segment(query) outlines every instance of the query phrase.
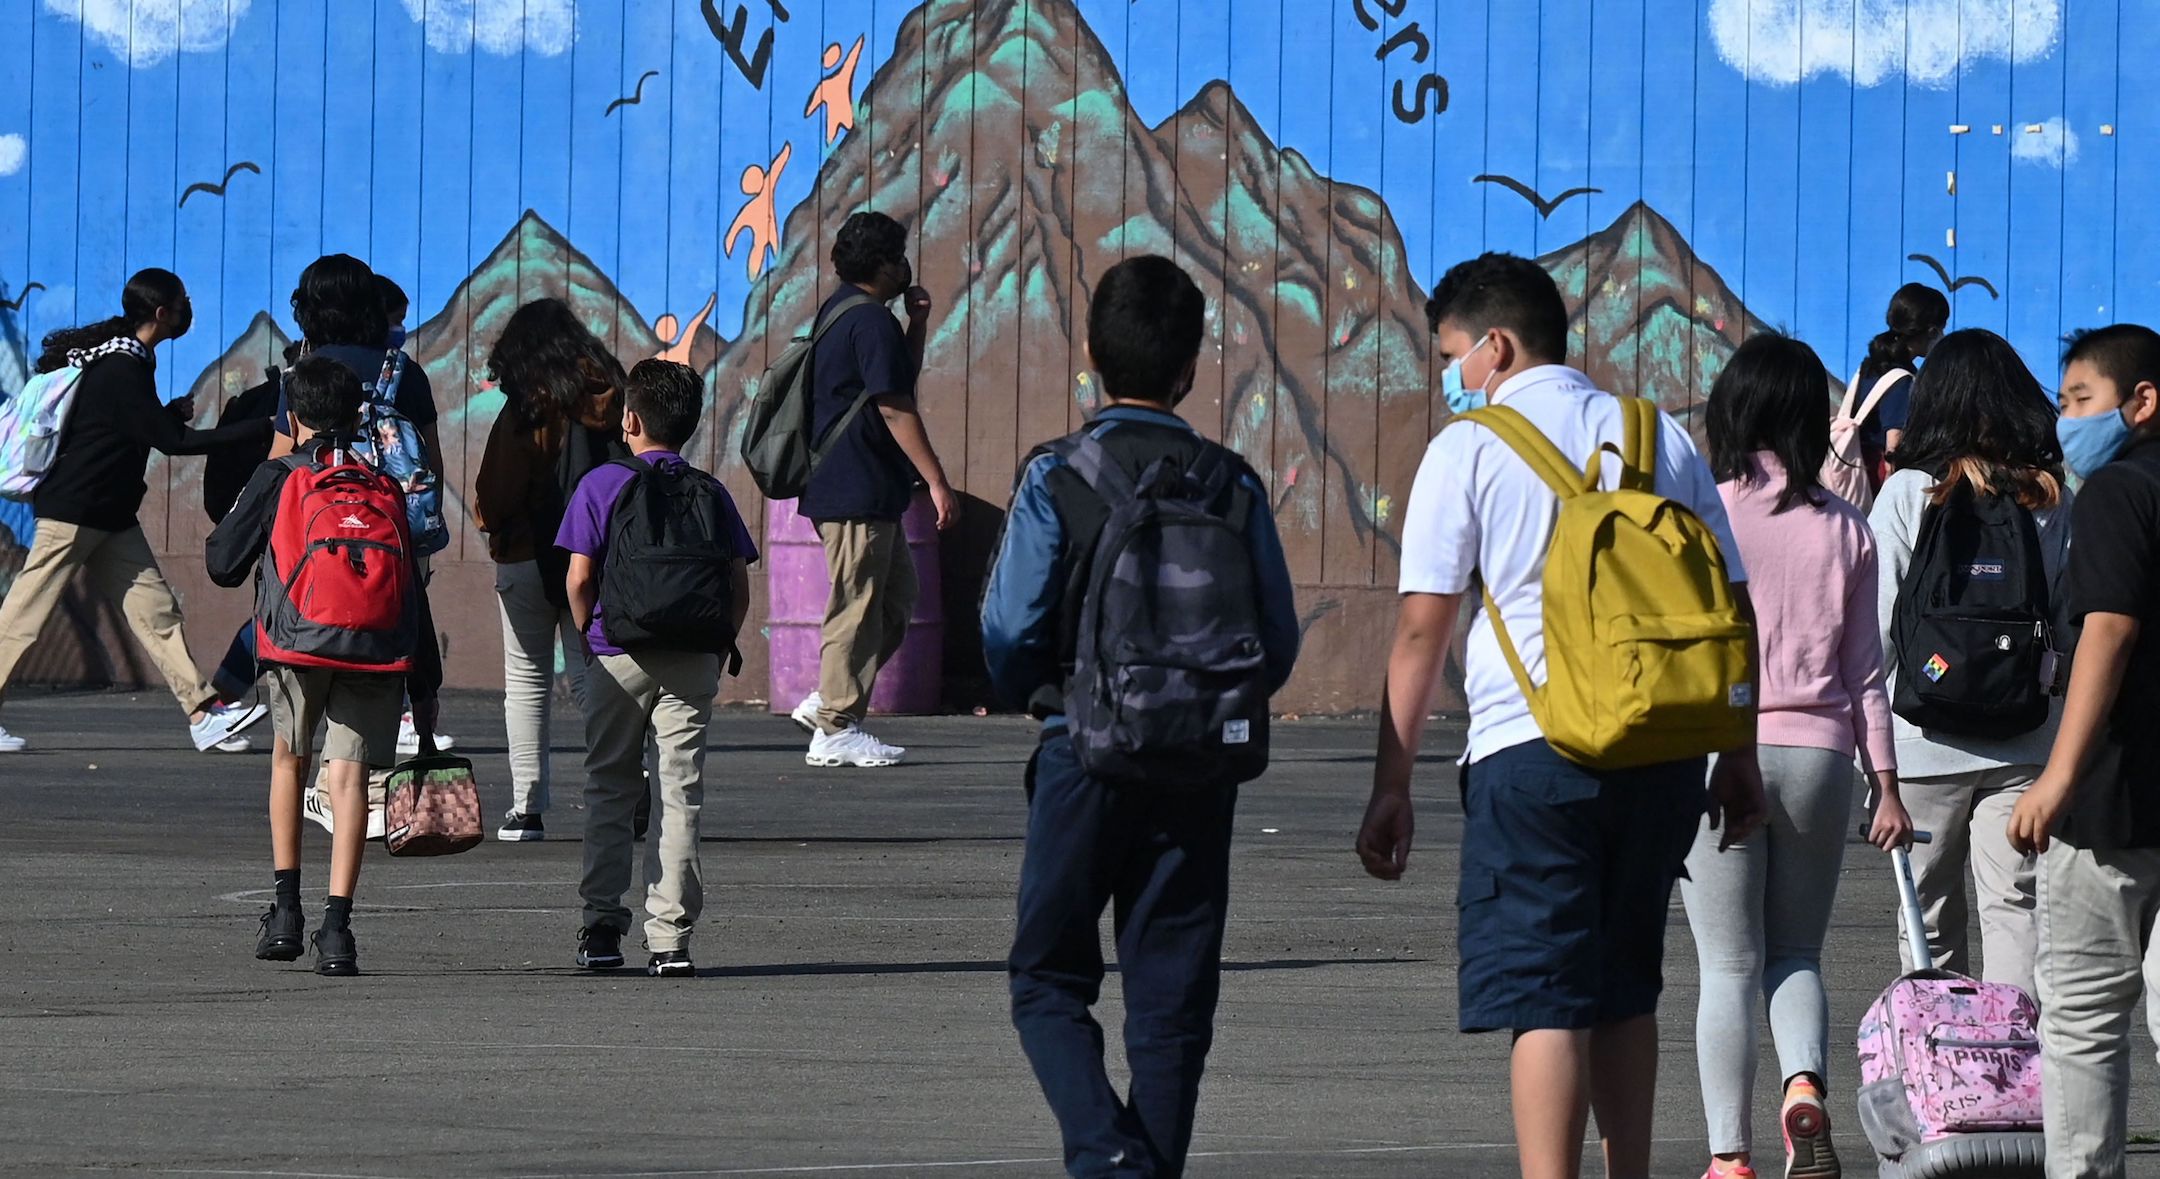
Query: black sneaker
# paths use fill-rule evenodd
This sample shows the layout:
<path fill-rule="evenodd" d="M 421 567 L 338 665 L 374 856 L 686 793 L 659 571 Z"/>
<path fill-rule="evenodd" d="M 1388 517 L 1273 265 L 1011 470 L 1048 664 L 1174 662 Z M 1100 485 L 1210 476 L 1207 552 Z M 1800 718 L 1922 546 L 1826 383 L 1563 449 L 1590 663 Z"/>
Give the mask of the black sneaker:
<path fill-rule="evenodd" d="M 324 927 L 317 930 L 312 936 L 316 957 L 315 970 L 319 975 L 340 977 L 357 975 L 357 942 L 349 927 L 336 928 Z"/>
<path fill-rule="evenodd" d="M 298 959 L 303 952 L 304 914 L 299 905 L 274 903 L 261 918 L 261 931 L 254 955 L 261 960 L 288 962 Z"/>
<path fill-rule="evenodd" d="M 647 972 L 649 976 L 686 978 L 694 976 L 696 970 L 686 949 L 655 952 L 648 963 Z"/>
<path fill-rule="evenodd" d="M 598 970 L 620 968 L 626 963 L 620 944 L 622 933 L 611 926 L 588 926 L 580 931 L 577 964 L 581 968 Z"/>
<path fill-rule="evenodd" d="M 513 811 L 506 813 L 502 826 L 497 830 L 497 838 L 502 841 L 542 841 L 545 837 L 543 820 L 540 814 L 528 814 Z"/>

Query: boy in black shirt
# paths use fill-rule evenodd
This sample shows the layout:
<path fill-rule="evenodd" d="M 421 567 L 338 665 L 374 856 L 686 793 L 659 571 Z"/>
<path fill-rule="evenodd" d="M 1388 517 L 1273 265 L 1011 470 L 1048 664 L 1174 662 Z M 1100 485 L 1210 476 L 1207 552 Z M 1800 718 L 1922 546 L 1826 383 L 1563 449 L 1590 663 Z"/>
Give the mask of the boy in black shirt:
<path fill-rule="evenodd" d="M 2132 1016 L 2141 992 L 2160 980 L 2160 947 L 2155 937 L 2160 908 L 2160 731 L 2151 723 L 2160 700 L 2160 626 L 2160 565 L 2160 334 L 2142 326 L 2119 325 L 2072 336 L 2065 364 L 2058 431 L 2069 472 L 2085 481 L 2072 509 L 2073 541 L 2066 581 L 2072 621 L 2081 626 L 2062 722 L 2045 771 L 2020 800 L 2009 825 L 2009 840 L 2022 852 L 2040 851 L 2038 975 L 2049 1174 L 2060 1179 L 2117 1179 L 2124 1175 Z"/>

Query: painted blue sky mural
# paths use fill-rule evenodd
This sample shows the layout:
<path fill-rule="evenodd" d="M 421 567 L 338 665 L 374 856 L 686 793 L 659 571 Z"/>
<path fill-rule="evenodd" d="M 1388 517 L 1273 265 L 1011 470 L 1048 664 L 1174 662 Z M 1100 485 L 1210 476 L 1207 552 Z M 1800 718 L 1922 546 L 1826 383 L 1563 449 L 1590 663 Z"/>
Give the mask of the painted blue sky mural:
<path fill-rule="evenodd" d="M 1555 272 L 1575 317 L 1575 359 L 1609 387 L 1693 411 L 1735 343 L 1763 325 L 1793 330 L 1849 372 L 1899 283 L 1921 279 L 1953 291 L 1955 324 L 2005 332 L 2050 385 L 2063 331 L 2121 319 L 2160 320 L 2160 202 L 2159 76 L 2160 8 L 2136 0 L 1340 0 L 0 0 L 0 40 L 22 65 L 0 76 L 0 392 L 21 379 L 26 344 L 54 327 L 105 315 L 133 268 L 167 265 L 192 285 L 199 323 L 159 364 L 168 397 L 197 392 L 202 415 L 255 379 L 292 327 L 286 300 L 301 266 L 325 251 L 356 253 L 409 289 L 413 345 L 442 401 L 453 492 L 467 486 L 500 397 L 486 383 L 485 353 L 508 310 L 539 293 L 566 296 L 628 359 L 667 352 L 706 371 L 714 396 L 701 452 L 748 497 L 728 443 L 771 351 L 803 324 L 821 291 L 825 234 L 869 203 L 910 224 L 938 309 L 923 384 L 924 408 L 957 481 L 987 512 L 945 569 L 952 608 L 966 609 L 1018 456 L 1086 413 L 1095 394 L 1077 343 L 1090 276 L 1132 251 L 1173 252 L 1210 293 L 1213 341 L 1189 415 L 1245 453 L 1270 483 L 1299 585 L 1324 588 L 1312 620 L 1347 670 L 1377 655 L 1402 503 L 1422 444 L 1443 421 L 1420 295 L 1450 263 L 1488 248 L 1535 255 Z M 190 553 L 201 537 L 190 463 L 152 474 L 160 552 Z M 445 567 L 484 594 L 485 550 L 462 522 Z"/>

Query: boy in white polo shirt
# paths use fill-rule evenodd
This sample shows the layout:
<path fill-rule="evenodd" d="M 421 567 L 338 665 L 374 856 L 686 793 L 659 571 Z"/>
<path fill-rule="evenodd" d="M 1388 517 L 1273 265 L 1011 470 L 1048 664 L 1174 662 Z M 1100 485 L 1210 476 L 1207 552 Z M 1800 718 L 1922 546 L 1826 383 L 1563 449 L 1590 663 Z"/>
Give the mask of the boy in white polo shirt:
<path fill-rule="evenodd" d="M 1623 770 L 1591 770 L 1562 758 L 1545 739 L 1482 609 L 1468 635 L 1465 680 L 1472 721 L 1461 780 L 1465 814 L 1460 893 L 1460 1023 L 1464 1032 L 1510 1029 L 1516 1134 L 1525 1177 L 1577 1175 L 1586 1117 L 1594 1106 L 1612 1179 L 1648 1177 L 1663 942 L 1670 896 L 1706 807 L 1704 757 Z M 1497 605 L 1532 683 L 1545 681 L 1542 580 L 1559 498 L 1500 437 L 1482 425 L 1460 422 L 1433 439 L 1417 477 L 1404 525 L 1398 628 L 1389 664 L 1372 798 L 1357 846 L 1366 870 L 1383 880 L 1400 878 L 1410 852 L 1413 826 L 1409 786 L 1424 723 L 1464 596 L 1480 583 Z M 1444 383 L 1453 414 L 1504 403 L 1576 462 L 1624 439 L 1623 404 L 1565 364 L 1568 315 L 1551 276 L 1529 259 L 1491 253 L 1450 269 L 1427 303 L 1427 318 L 1449 363 Z M 1714 533 L 1731 582 L 1746 578 L 1714 480 L 1684 428 L 1660 413 L 1654 491 L 1689 508 Z M 1752 745 L 1720 756 L 1707 799 L 1729 847 L 1760 821 L 1764 803 Z M 1621 464 L 1609 457 L 1602 465 L 1608 488 Z"/>

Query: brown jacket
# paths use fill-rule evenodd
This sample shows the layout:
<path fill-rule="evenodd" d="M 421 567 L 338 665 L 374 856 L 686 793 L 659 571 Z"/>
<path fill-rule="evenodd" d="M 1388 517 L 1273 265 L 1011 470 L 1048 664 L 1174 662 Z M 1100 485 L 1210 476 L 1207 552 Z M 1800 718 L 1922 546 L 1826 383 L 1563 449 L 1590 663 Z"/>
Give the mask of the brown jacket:
<path fill-rule="evenodd" d="M 490 431 L 477 476 L 471 510 L 476 526 L 487 535 L 490 555 L 498 564 L 535 560 L 543 547 L 552 545 L 568 489 L 557 487 L 557 462 L 563 451 L 571 424 L 559 417 L 529 427 L 518 410 L 506 402 Z M 612 440 L 620 437 L 623 398 L 612 385 L 594 382 L 580 403 L 576 424 Z"/>

